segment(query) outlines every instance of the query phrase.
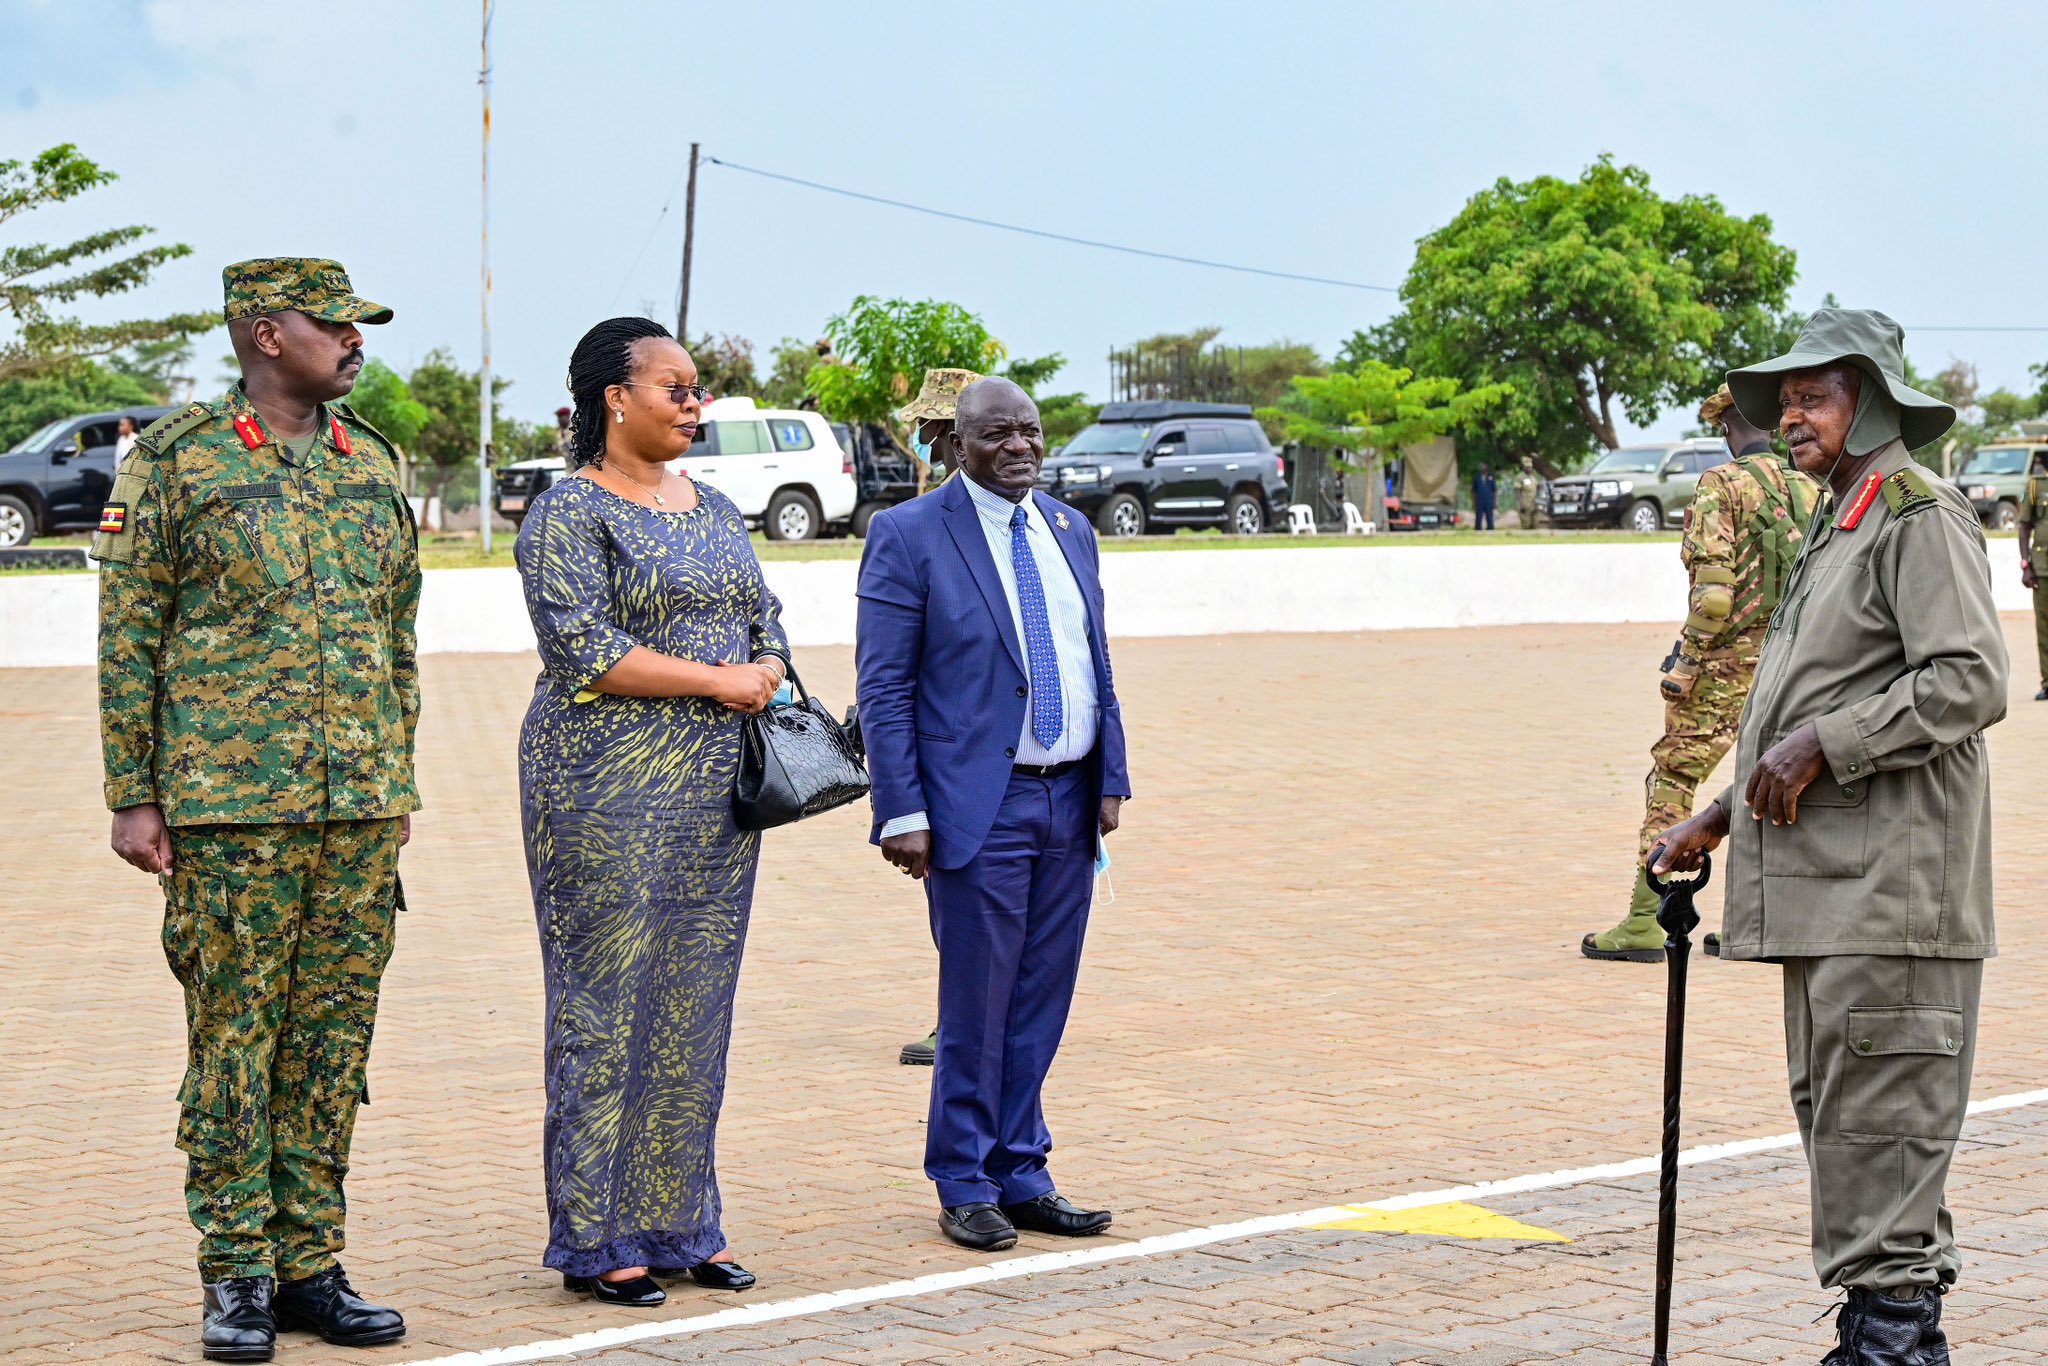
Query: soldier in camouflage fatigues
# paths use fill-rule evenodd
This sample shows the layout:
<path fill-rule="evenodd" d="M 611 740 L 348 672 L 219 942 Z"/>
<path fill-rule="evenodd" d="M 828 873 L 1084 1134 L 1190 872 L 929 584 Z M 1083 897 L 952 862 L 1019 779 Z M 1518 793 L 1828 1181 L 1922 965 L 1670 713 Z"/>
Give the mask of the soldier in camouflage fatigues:
<path fill-rule="evenodd" d="M 356 1346 L 402 1335 L 400 1315 L 357 1300 L 334 1259 L 344 1245 L 342 1188 L 357 1105 L 368 1101 L 365 1071 L 380 978 L 392 949 L 399 849 L 416 806 L 412 743 L 420 703 L 413 627 L 421 583 L 414 527 L 387 441 L 340 402 L 362 361 L 357 324 L 387 321 L 391 312 L 356 297 L 335 262 L 286 259 L 242 262 L 225 270 L 226 314 L 245 379 L 219 401 L 192 404 L 150 426 L 119 470 L 91 552 L 101 563 L 99 678 L 106 801 L 116 813 L 114 847 L 134 865 L 160 874 L 167 896 L 162 945 L 187 1002 L 189 1049 L 176 1142 L 188 1156 L 186 1191 L 206 1294 L 205 1351 L 214 1360 L 267 1360 L 275 1326 L 303 1326 Z"/>
<path fill-rule="evenodd" d="M 2032 591 L 2041 686 L 2033 700 L 2048 701 L 2048 457 L 2037 456 L 2026 485 L 2017 521 L 2023 585 Z"/>
<path fill-rule="evenodd" d="M 1526 530 L 1538 528 L 1538 498 L 1543 482 L 1536 470 L 1533 457 L 1523 456 L 1520 463 L 1520 473 L 1515 477 L 1513 486 L 1517 502 L 1517 509 L 1521 527 Z"/>
<path fill-rule="evenodd" d="M 1773 454 L 1768 437 L 1740 416 L 1725 385 L 1699 409 L 1701 421 L 1721 427 L 1735 458 L 1702 474 L 1688 515 L 1680 553 L 1688 572 L 1690 612 L 1659 685 L 1666 702 L 1665 732 L 1653 747 L 1629 911 L 1617 927 L 1582 939 L 1582 954 L 1591 958 L 1655 963 L 1663 960 L 1664 932 L 1654 919 L 1659 899 L 1649 888 L 1643 862 L 1655 838 L 1690 815 L 1696 789 L 1733 746 L 1769 620 L 1819 496 L 1815 483 Z"/>

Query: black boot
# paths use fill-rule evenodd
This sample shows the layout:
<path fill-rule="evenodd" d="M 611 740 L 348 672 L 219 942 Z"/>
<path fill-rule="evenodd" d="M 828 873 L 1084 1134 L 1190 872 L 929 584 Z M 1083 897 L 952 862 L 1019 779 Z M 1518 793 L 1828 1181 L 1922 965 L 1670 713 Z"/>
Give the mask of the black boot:
<path fill-rule="evenodd" d="M 406 1331 L 402 1315 L 394 1309 L 371 1305 L 355 1293 L 338 1264 L 307 1278 L 278 1285 L 274 1310 L 279 1328 L 313 1331 L 330 1344 L 352 1346 L 376 1345 L 400 1339 Z"/>
<path fill-rule="evenodd" d="M 1838 1345 L 1822 1360 L 1821 1366 L 1949 1366 L 1946 1338 L 1939 1327 L 1940 1293 L 1932 1288 L 1907 1299 L 1861 1288 L 1851 1288 L 1837 1318 Z"/>
<path fill-rule="evenodd" d="M 276 1330 L 272 1307 L 274 1282 L 268 1276 L 235 1278 L 203 1284 L 202 1352 L 206 1360 L 234 1362 L 260 1362 L 272 1359 Z"/>

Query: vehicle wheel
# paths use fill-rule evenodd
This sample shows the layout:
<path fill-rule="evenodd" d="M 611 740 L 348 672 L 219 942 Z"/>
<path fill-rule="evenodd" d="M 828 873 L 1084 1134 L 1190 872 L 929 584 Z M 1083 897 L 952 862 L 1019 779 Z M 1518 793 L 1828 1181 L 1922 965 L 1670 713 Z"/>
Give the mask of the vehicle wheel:
<path fill-rule="evenodd" d="M 0 548 L 11 548 L 26 545 L 34 536 L 35 524 L 33 511 L 25 502 L 11 495 L 0 495 Z"/>
<path fill-rule="evenodd" d="M 1265 529 L 1265 511 L 1260 499 L 1250 493 L 1239 493 L 1231 496 L 1226 506 L 1226 530 L 1229 534 L 1252 536 L 1262 534 Z"/>
<path fill-rule="evenodd" d="M 1116 493 L 1106 500 L 1097 513 L 1095 519 L 1098 531 L 1105 535 L 1123 538 L 1135 537 L 1145 533 L 1147 520 L 1144 507 L 1138 498 L 1128 493 Z"/>
<path fill-rule="evenodd" d="M 762 521 L 767 539 L 779 541 L 802 541 L 816 538 L 822 530 L 822 516 L 816 502 L 801 490 L 787 489 L 779 492 L 772 498 Z"/>
<path fill-rule="evenodd" d="M 1994 509 L 1990 521 L 1990 529 L 2003 532 L 2013 530 L 2017 522 L 2017 514 L 2014 502 L 2007 500 L 2001 500 Z"/>
<path fill-rule="evenodd" d="M 886 503 L 879 501 L 870 501 L 860 504 L 854 511 L 849 527 L 851 536 L 864 539 L 867 535 L 870 523 L 875 515 L 887 507 Z"/>
<path fill-rule="evenodd" d="M 1657 504 L 1649 499 L 1639 499 L 1631 505 L 1624 520 L 1626 528 L 1637 533 L 1647 534 L 1662 531 L 1662 514 Z"/>

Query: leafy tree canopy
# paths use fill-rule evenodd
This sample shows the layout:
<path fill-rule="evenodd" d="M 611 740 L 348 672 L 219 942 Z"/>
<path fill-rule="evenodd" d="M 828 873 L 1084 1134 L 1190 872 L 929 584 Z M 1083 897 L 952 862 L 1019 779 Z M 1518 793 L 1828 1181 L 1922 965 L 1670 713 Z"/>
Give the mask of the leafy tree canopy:
<path fill-rule="evenodd" d="M 7 450 L 51 421 L 103 410 L 151 404 L 162 401 L 162 396 L 129 375 L 87 360 L 61 369 L 0 377 L 0 450 Z"/>
<path fill-rule="evenodd" d="M 1354 456 L 1395 451 L 1406 445 L 1420 444 L 1469 425 L 1481 414 L 1512 399 L 1512 386 L 1497 382 L 1466 390 L 1460 380 L 1437 376 L 1417 376 L 1407 368 L 1367 359 L 1325 375 L 1298 376 L 1291 382 L 1291 392 L 1276 405 L 1259 410 L 1260 420 L 1281 431 L 1284 441 L 1351 452 Z"/>
<path fill-rule="evenodd" d="M 0 338 L 0 378 L 71 373 L 79 361 L 104 357 L 128 347 L 197 335 L 221 326 L 218 312 L 175 314 L 160 318 L 89 324 L 59 311 L 83 298 L 107 298 L 145 285 L 160 265 L 192 253 L 185 244 L 164 244 L 129 250 L 154 231 L 145 225 L 109 228 L 64 245 L 24 243 L 0 247 L 0 309 L 11 335 Z M 67 201 L 118 178 L 79 153 L 73 144 L 62 144 L 28 161 L 0 160 L 0 225 L 39 208 Z"/>
<path fill-rule="evenodd" d="M 382 361 L 374 358 L 366 362 L 345 402 L 354 411 L 395 445 L 408 454 L 432 415 L 426 405 L 415 398 L 406 379 Z M 475 412 L 475 389 L 473 383 L 470 392 L 470 411 Z"/>
<path fill-rule="evenodd" d="M 1619 444 L 1617 410 L 1637 425 L 1648 425 L 1667 407 L 1693 405 L 1732 365 L 1769 352 L 1785 335 L 1784 297 L 1795 276 L 1796 253 L 1772 241 L 1767 216 L 1733 217 L 1711 196 L 1659 197 L 1645 171 L 1602 156 L 1574 182 L 1547 176 L 1519 183 L 1504 178 L 1472 198 L 1449 224 L 1423 238 L 1402 289 L 1404 314 L 1351 340 L 1347 359 L 1375 358 L 1478 385 L 1506 382 L 1512 390 L 1482 424 L 1495 439 L 1561 466 L 1576 464 L 1595 443 L 1610 449 Z"/>
<path fill-rule="evenodd" d="M 956 303 L 928 300 L 879 299 L 862 294 L 845 312 L 830 319 L 826 332 L 835 356 L 810 368 L 805 385 L 823 413 L 834 420 L 884 423 L 919 388 L 925 371 L 934 368 L 964 368 L 988 375 L 1007 354 L 1001 342 L 991 336 L 979 317 Z"/>
<path fill-rule="evenodd" d="M 449 488 L 466 489 L 473 480 L 457 479 L 458 472 L 474 472 L 479 422 L 479 375 L 458 366 L 450 352 L 439 347 L 427 354 L 405 381 L 410 395 L 427 413 L 408 452 L 429 479 L 434 493 L 448 502 L 451 508 L 463 505 L 461 498 L 449 498 Z M 535 428 L 503 416 L 497 398 L 511 382 L 493 376 L 493 448 L 497 463 L 508 463 L 540 452 L 532 450 Z M 551 426 L 537 429 L 551 435 Z M 399 437 L 387 431 L 395 442 Z"/>

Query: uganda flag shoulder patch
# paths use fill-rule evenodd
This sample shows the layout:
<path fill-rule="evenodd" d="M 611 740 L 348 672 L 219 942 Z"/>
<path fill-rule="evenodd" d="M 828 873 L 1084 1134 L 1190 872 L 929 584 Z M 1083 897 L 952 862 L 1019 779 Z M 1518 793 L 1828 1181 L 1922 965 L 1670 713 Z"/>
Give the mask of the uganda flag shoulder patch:
<path fill-rule="evenodd" d="M 111 535 L 119 535 L 127 530 L 128 510 L 126 504 L 115 503 L 104 506 L 98 526 L 99 532 Z"/>

